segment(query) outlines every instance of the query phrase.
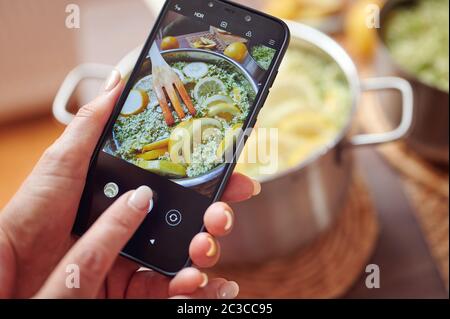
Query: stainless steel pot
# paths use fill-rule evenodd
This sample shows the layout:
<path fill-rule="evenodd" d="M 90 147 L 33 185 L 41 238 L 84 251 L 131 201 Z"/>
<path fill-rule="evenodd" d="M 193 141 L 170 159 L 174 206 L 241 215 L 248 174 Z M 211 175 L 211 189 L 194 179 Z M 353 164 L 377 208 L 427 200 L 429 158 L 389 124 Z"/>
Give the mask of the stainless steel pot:
<path fill-rule="evenodd" d="M 222 263 L 255 262 L 290 253 L 302 245 L 308 242 L 330 227 L 344 205 L 347 198 L 352 177 L 353 161 L 351 149 L 358 146 L 382 144 L 400 139 L 406 134 L 411 124 L 413 100 L 412 91 L 408 82 L 400 78 L 392 77 L 369 79 L 360 81 L 356 67 L 343 48 L 328 36 L 308 26 L 293 22 L 287 22 L 291 30 L 293 43 L 300 42 L 312 45 L 329 55 L 341 68 L 347 79 L 351 96 L 351 114 L 344 129 L 327 145 L 318 150 L 310 157 L 296 167 L 278 174 L 262 179 L 262 194 L 248 201 L 234 206 L 237 213 L 237 223 L 232 235 L 222 241 L 223 258 Z M 380 91 L 383 90 L 398 90 L 402 97 L 402 117 L 400 125 L 392 131 L 386 133 L 350 136 L 349 132 L 363 91 Z M 65 110 L 67 103 L 77 83 L 86 78 L 103 78 L 112 67 L 89 65 L 82 65 L 69 74 L 54 101 L 54 114 L 59 121 L 67 124 L 74 116 Z M 138 57 L 141 48 L 137 48 L 123 59 L 116 67 L 126 77 L 131 71 Z"/>
<path fill-rule="evenodd" d="M 383 75 L 397 75 L 405 78 L 412 84 L 415 104 L 412 127 L 406 138 L 407 144 L 425 158 L 434 162 L 448 164 L 449 160 L 449 93 L 426 84 L 413 75 L 406 71 L 394 61 L 384 41 L 384 28 L 378 29 L 379 47 L 376 57 L 376 66 L 378 74 Z M 383 111 L 391 125 L 395 125 L 400 122 L 401 112 L 398 106 L 398 97 L 390 94 L 382 94 L 382 99 Z M 381 25 L 386 26 L 386 20 L 389 14 L 400 5 L 409 5 L 415 2 L 414 0 L 391 0 L 386 3 L 381 12 Z"/>
<path fill-rule="evenodd" d="M 411 87 L 408 82 L 400 78 L 391 77 L 360 80 L 355 65 L 345 51 L 333 40 L 324 34 L 307 26 L 292 22 L 288 22 L 292 35 L 292 46 L 301 43 L 313 45 L 330 56 L 341 68 L 347 79 L 352 98 L 351 105 L 352 111 L 346 126 L 335 139 L 325 146 L 319 149 L 305 161 L 291 169 L 272 176 L 261 178 L 262 190 L 260 195 L 245 202 L 233 205 L 237 215 L 237 223 L 232 235 L 222 241 L 223 263 L 259 262 L 275 257 L 289 254 L 315 238 L 330 227 L 345 205 L 351 185 L 353 166 L 352 148 L 360 146 L 387 143 L 400 139 L 406 134 L 411 125 L 413 108 L 413 96 Z M 400 125 L 388 133 L 350 136 L 350 130 L 363 91 L 382 91 L 384 90 L 395 90 L 400 92 L 402 113 Z"/>

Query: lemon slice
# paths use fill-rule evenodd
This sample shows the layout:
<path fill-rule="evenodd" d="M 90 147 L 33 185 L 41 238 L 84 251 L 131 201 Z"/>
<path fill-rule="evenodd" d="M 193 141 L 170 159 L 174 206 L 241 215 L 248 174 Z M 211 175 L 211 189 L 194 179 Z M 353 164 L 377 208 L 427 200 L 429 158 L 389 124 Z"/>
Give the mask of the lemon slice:
<path fill-rule="evenodd" d="M 144 111 L 146 108 L 149 102 L 149 98 L 146 92 L 142 90 L 131 90 L 125 103 L 124 104 L 123 109 L 122 107 L 121 115 L 126 117 L 138 114 Z"/>
<path fill-rule="evenodd" d="M 202 118 L 198 119 L 194 119 L 192 127 L 193 143 L 195 147 L 196 144 L 200 144 L 203 140 L 203 134 L 210 128 L 221 129 L 222 125 L 219 120 L 218 120 L 211 118 Z"/>
<path fill-rule="evenodd" d="M 202 97 L 204 97 L 212 95 L 215 95 L 226 92 L 226 87 L 222 81 L 216 78 L 214 78 L 208 77 L 203 79 L 198 82 L 194 89 L 194 96 L 197 101 Z"/>
<path fill-rule="evenodd" d="M 146 92 L 149 98 L 149 104 L 148 102 L 149 107 L 155 107 L 159 105 L 159 103 L 156 95 L 153 88 L 153 77 L 152 75 L 148 75 L 137 82 L 133 88 L 134 89 L 142 90 Z"/>
<path fill-rule="evenodd" d="M 137 158 L 147 160 L 153 160 L 157 159 L 161 156 L 165 155 L 165 154 L 167 151 L 167 149 L 155 149 L 157 150 L 153 150 L 137 155 Z"/>
<path fill-rule="evenodd" d="M 183 165 L 164 160 L 160 160 L 146 161 L 139 161 L 138 166 L 150 172 L 169 177 L 174 178 L 181 178 L 186 176 L 186 169 Z"/>
<path fill-rule="evenodd" d="M 186 76 L 196 79 L 198 79 L 202 78 L 207 75 L 208 71 L 208 67 L 207 64 L 200 62 L 196 62 L 186 65 L 183 69 L 183 71 Z"/>
<path fill-rule="evenodd" d="M 182 154 L 181 155 L 182 151 L 183 143 L 182 141 L 179 142 L 172 145 L 169 151 L 170 158 L 172 161 L 172 162 L 180 164 L 185 163 L 185 160 Z"/>
<path fill-rule="evenodd" d="M 192 140 L 190 136 L 189 136 L 176 143 L 174 143 L 171 147 L 169 151 L 169 153 L 171 160 L 175 163 L 187 164 L 191 163 L 192 145 Z"/>
<path fill-rule="evenodd" d="M 172 132 L 168 143 L 171 160 L 176 163 L 190 163 L 193 150 L 195 146 L 203 142 L 203 133 L 209 128 L 221 129 L 222 125 L 219 120 L 211 118 L 200 118 L 198 119 L 193 119 L 180 123 Z"/>
<path fill-rule="evenodd" d="M 166 139 L 161 140 L 145 145 L 142 149 L 143 152 L 146 152 L 154 150 L 168 147 L 169 139 L 170 138 L 166 138 Z"/>
<path fill-rule="evenodd" d="M 218 104 L 223 103 L 233 104 L 234 103 L 232 99 L 230 97 L 223 95 L 215 95 L 213 96 L 212 96 L 207 99 L 206 98 L 205 105 L 208 107 Z"/>
<path fill-rule="evenodd" d="M 191 126 L 193 122 L 193 119 L 189 119 L 178 124 L 171 133 L 168 143 L 169 153 L 170 151 L 172 146 L 173 146 L 178 143 L 191 134 Z"/>
<path fill-rule="evenodd" d="M 230 121 L 237 115 L 241 113 L 239 109 L 235 106 L 231 104 L 225 103 L 220 103 L 209 107 L 208 112 L 208 116 L 209 116 L 213 117 L 218 116 L 225 119 L 225 120 Z"/>
<path fill-rule="evenodd" d="M 169 138 L 168 147 L 169 153 L 172 161 L 176 163 L 187 163 L 186 157 L 190 157 L 190 152 L 184 156 L 184 151 L 190 150 L 190 148 L 192 137 L 192 127 L 193 119 L 192 119 L 179 123 L 177 126 L 172 132 Z"/>

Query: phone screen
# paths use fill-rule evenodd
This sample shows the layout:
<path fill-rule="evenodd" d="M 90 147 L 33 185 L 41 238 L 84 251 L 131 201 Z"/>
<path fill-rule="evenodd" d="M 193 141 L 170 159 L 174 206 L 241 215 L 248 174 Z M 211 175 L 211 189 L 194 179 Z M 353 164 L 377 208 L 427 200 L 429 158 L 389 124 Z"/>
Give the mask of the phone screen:
<path fill-rule="evenodd" d="M 169 1 L 133 72 L 129 77 L 127 86 L 116 108 L 116 113 L 107 128 L 93 163 L 75 228 L 79 232 L 84 232 L 113 200 L 122 193 L 141 185 L 148 185 L 154 190 L 155 196 L 149 216 L 124 250 L 127 256 L 164 272 L 177 271 L 186 264 L 186 255 L 190 239 L 201 230 L 204 210 L 215 200 L 223 187 L 223 182 L 235 160 L 237 142 L 245 135 L 245 131 L 255 120 L 262 94 L 276 63 L 282 54 L 286 40 L 286 31 L 279 22 L 221 1 Z"/>

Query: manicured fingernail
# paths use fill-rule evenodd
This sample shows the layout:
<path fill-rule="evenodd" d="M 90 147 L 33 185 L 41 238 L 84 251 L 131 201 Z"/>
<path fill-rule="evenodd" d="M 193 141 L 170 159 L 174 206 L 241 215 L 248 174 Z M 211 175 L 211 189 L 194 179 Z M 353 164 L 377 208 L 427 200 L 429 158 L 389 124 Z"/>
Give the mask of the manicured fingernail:
<path fill-rule="evenodd" d="M 219 296 L 217 296 L 221 299 L 233 299 L 237 297 L 239 293 L 239 286 L 236 282 L 232 281 L 227 281 L 229 282 L 226 282 L 220 286 L 218 292 Z"/>
<path fill-rule="evenodd" d="M 208 283 L 208 278 L 207 274 L 203 273 L 202 272 L 203 280 L 199 287 L 202 288 L 206 287 L 206 286 Z"/>
<path fill-rule="evenodd" d="M 253 196 L 256 196 L 260 194 L 261 192 L 261 185 L 258 181 L 252 180 L 253 184 Z"/>
<path fill-rule="evenodd" d="M 106 92 L 110 92 L 111 90 L 115 88 L 120 81 L 121 77 L 120 72 L 114 69 L 111 73 L 106 82 L 105 85 L 104 91 Z"/>
<path fill-rule="evenodd" d="M 227 231 L 228 231 L 232 228 L 234 220 L 234 217 L 232 212 L 228 210 L 225 210 L 224 213 L 226 217 L 227 221 L 224 227 L 224 230 Z"/>
<path fill-rule="evenodd" d="M 128 204 L 136 210 L 139 211 L 144 211 L 148 210 L 149 205 L 152 198 L 153 194 L 152 190 L 147 186 L 142 186 L 137 189 L 134 192 L 130 197 L 128 201 Z"/>
<path fill-rule="evenodd" d="M 215 241 L 212 237 L 208 236 L 207 239 L 208 240 L 210 244 L 210 248 L 209 249 L 206 253 L 207 258 L 208 257 L 212 257 L 216 255 L 218 250 L 217 245 Z"/>

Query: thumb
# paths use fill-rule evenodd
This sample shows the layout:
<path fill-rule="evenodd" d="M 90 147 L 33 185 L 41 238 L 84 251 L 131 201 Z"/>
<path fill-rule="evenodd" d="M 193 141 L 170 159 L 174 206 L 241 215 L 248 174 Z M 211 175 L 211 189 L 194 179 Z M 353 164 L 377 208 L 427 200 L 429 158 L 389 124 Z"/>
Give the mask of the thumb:
<path fill-rule="evenodd" d="M 149 208 L 149 203 L 153 196 L 151 189 L 143 185 L 136 190 L 123 195 L 111 206 L 105 211 L 93 225 L 77 242 L 60 262 L 36 296 L 36 298 L 93 298 L 97 296 L 106 276 L 112 267 L 120 252 L 135 232 L 146 216 Z M 67 273 L 69 266 L 76 270 L 72 279 L 76 279 L 77 285 L 73 287 L 67 284 L 69 277 Z"/>
<path fill-rule="evenodd" d="M 123 87 L 119 72 L 115 71 L 111 76 L 102 94 L 94 101 L 83 107 L 62 135 L 53 145 L 48 148 L 19 190 L 5 208 L 0 215 L 2 222 L 16 238 L 20 238 L 20 247 L 32 247 L 37 251 L 44 249 L 44 251 L 60 251 L 64 244 L 72 226 L 73 220 L 85 182 L 91 156 Z M 54 260 L 55 255 L 49 259 Z"/>

